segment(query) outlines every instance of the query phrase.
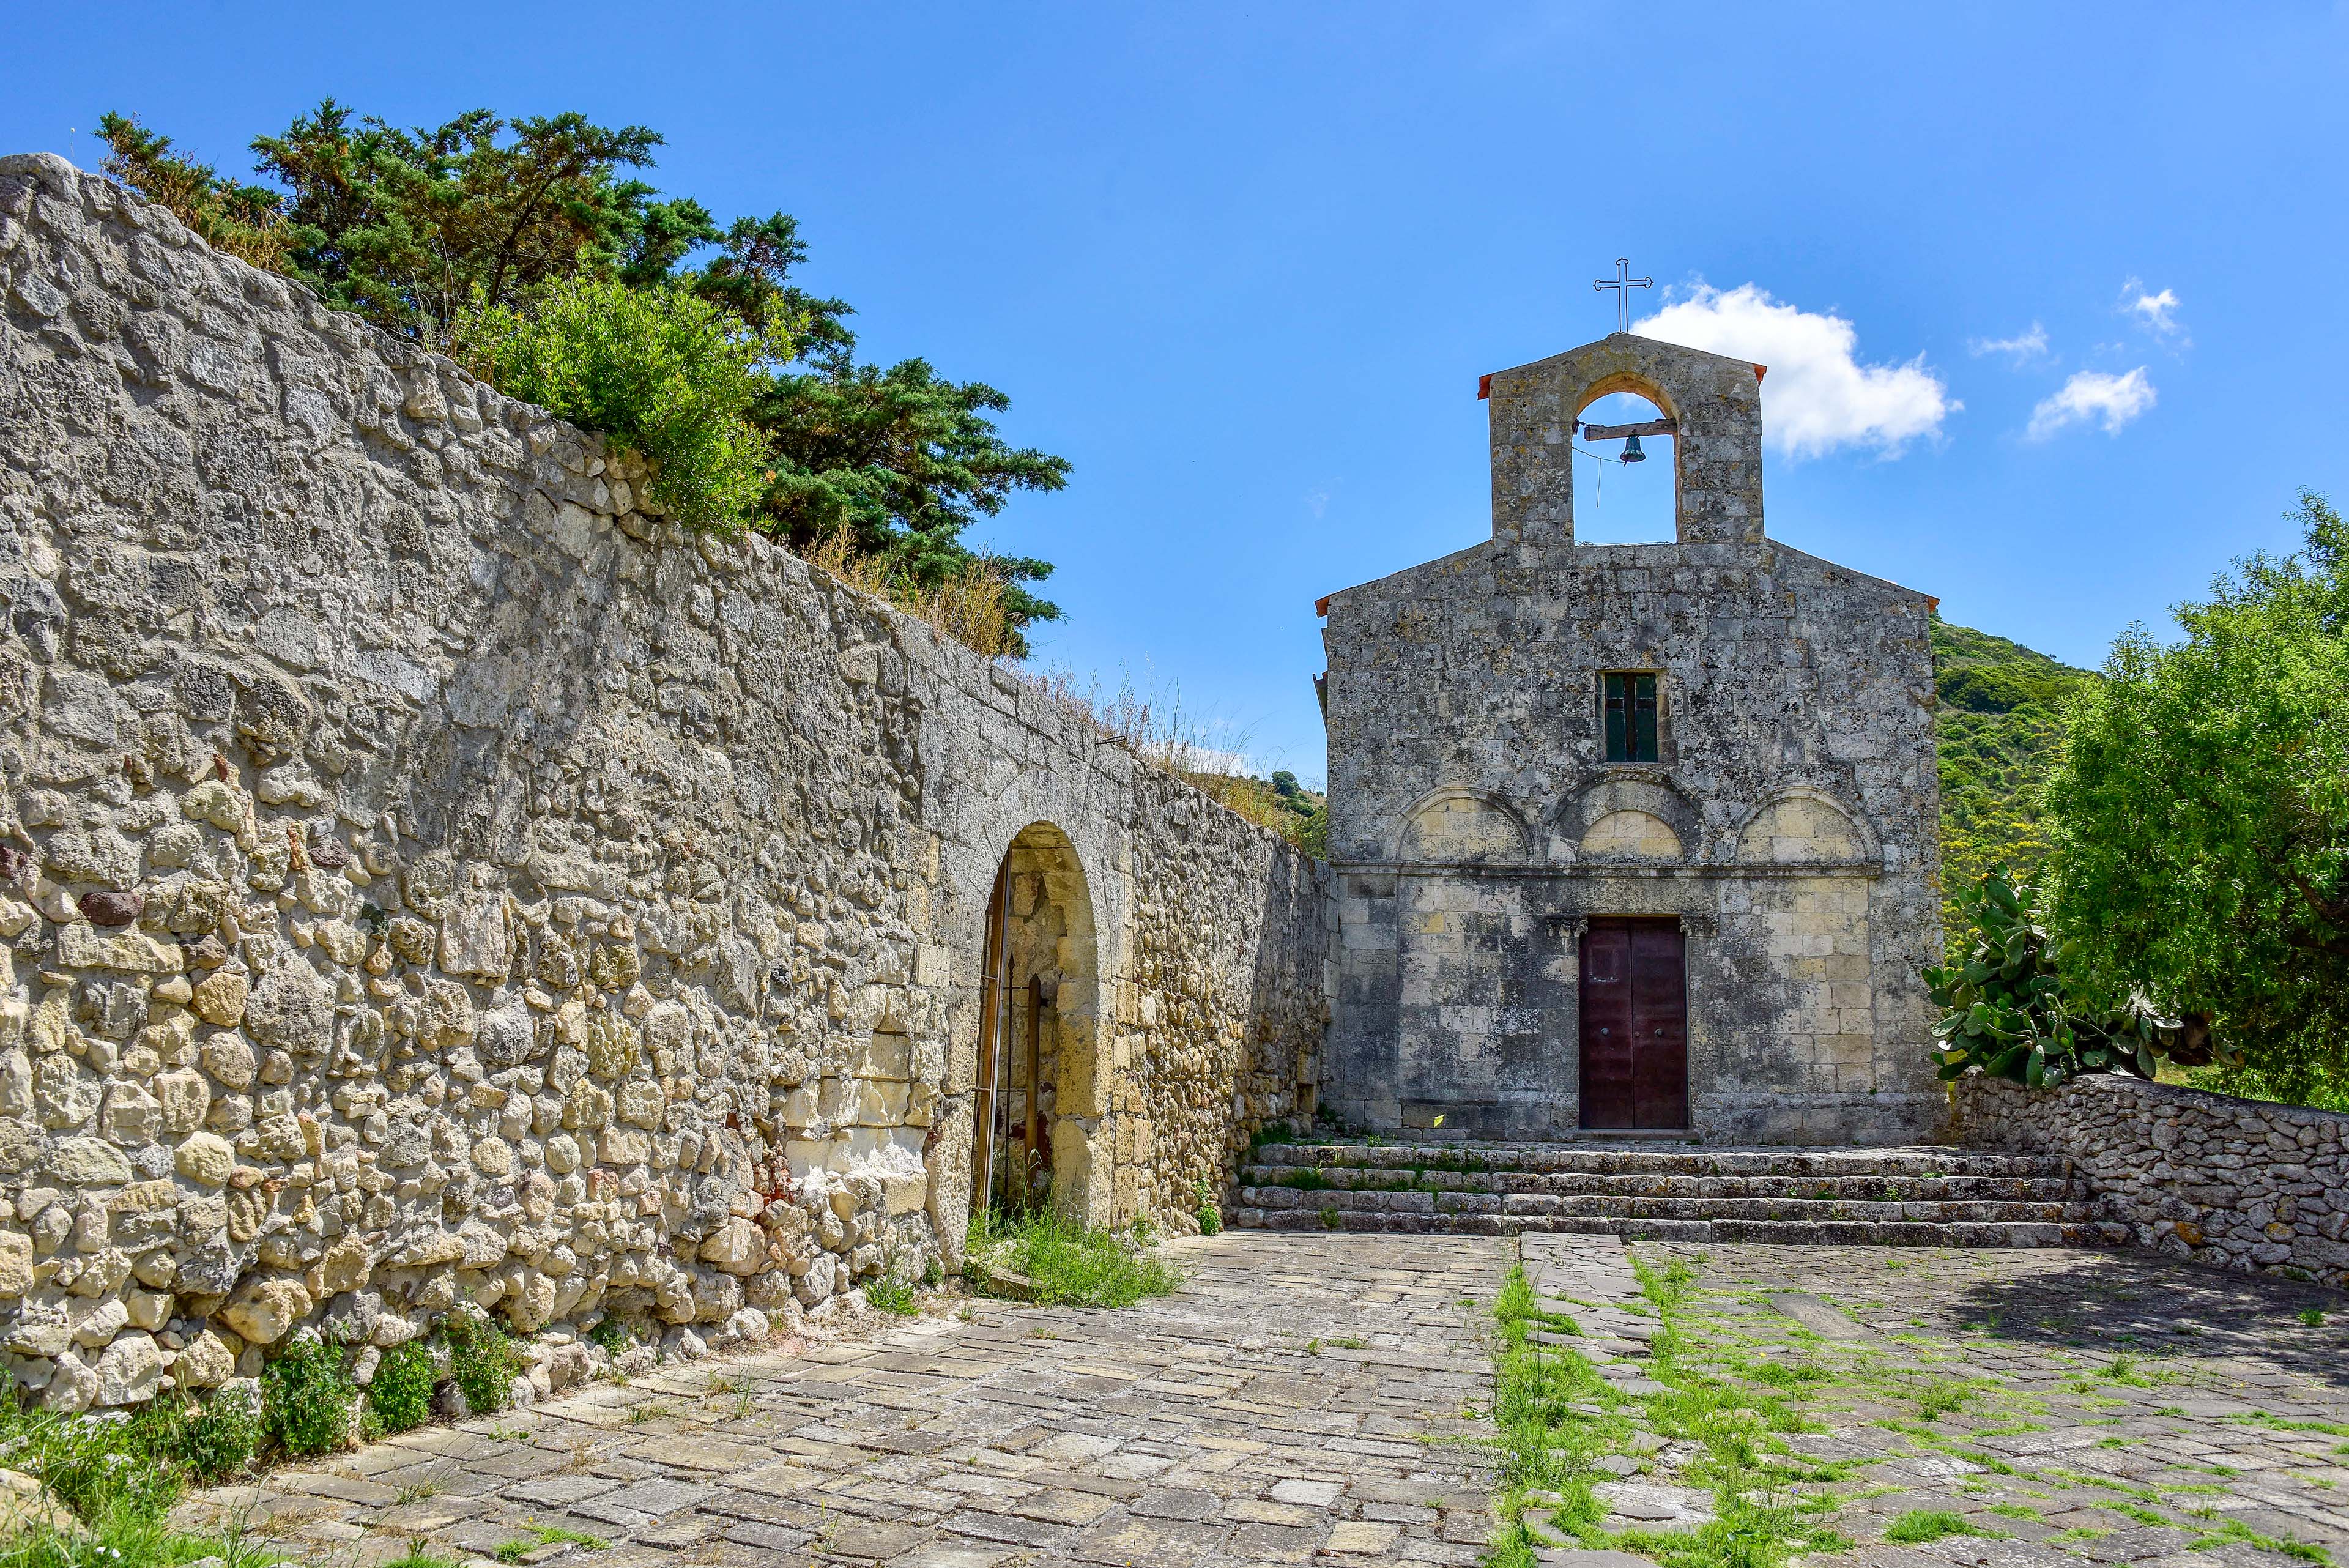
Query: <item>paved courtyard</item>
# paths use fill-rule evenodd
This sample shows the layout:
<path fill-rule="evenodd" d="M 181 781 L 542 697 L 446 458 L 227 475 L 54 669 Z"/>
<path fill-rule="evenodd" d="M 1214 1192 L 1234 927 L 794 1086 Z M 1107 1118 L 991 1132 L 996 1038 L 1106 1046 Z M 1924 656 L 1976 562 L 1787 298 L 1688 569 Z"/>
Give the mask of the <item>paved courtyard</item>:
<path fill-rule="evenodd" d="M 1689 1370 L 1779 1396 L 1809 1429 L 1786 1438 L 1795 1458 L 1822 1462 L 1812 1481 L 1790 1489 L 1845 1545 L 1808 1555 L 1808 1568 L 2080 1567 L 2084 1563 L 2282 1568 L 2299 1557 L 2349 1564 L 2349 1299 L 2274 1277 L 2228 1273 L 2147 1253 L 2065 1250 L 1952 1251 L 1873 1248 L 1638 1244 L 1631 1251 L 1654 1270 L 1680 1262 L 1692 1276 L 1680 1317 Z M 1646 1481 L 1670 1483 L 1675 1443 L 1651 1453 Z"/>
<path fill-rule="evenodd" d="M 314 1468 L 277 1471 L 254 1492 L 211 1494 L 214 1505 L 252 1507 L 257 1525 L 315 1559 L 371 1565 L 401 1554 L 414 1538 L 460 1562 L 529 1543 L 522 1562 L 691 1564 L 892 1563 L 912 1568 L 982 1568 L 1046 1563 L 1143 1565 L 1475 1561 L 1491 1532 L 1488 1447 L 1489 1427 L 1460 1412 L 1489 1398 L 1489 1309 L 1516 1252 L 1503 1239 L 1306 1237 L 1237 1232 L 1170 1246 L 1189 1280 L 1177 1294 L 1115 1314 L 975 1302 L 968 1318 L 926 1317 L 869 1342 L 821 1348 L 804 1356 L 717 1357 L 455 1428 L 427 1428 Z M 594 1553 L 536 1535 L 551 1528 L 611 1542 Z"/>
<path fill-rule="evenodd" d="M 1479 1562 L 1495 1529 L 1501 1457 L 1492 1442 L 1492 1305 L 1519 1246 L 1495 1237 L 1240 1233 L 1172 1244 L 1188 1281 L 1176 1295 L 1116 1314 L 975 1302 L 967 1314 L 920 1318 L 864 1342 L 698 1362 L 509 1414 L 412 1434 L 199 1503 L 238 1508 L 305 1561 L 378 1564 L 424 1541 L 442 1559 L 600 1564 L 907 1564 L 909 1568 Z M 2320 1548 L 2349 1566 L 2349 1301 L 2319 1289 L 2125 1252 L 1672 1245 L 1556 1237 L 1526 1253 L 1542 1290 L 1584 1297 L 1581 1346 L 1630 1399 L 1636 1430 L 1605 1464 L 1606 1542 L 1670 1556 L 1657 1532 L 1697 1529 L 1736 1501 L 1709 1490 L 1702 1447 L 1672 1437 L 1680 1392 L 1711 1379 L 1785 1400 L 1790 1464 L 1813 1467 L 1785 1500 L 1826 1534 L 1801 1557 L 1806 1568 L 2057 1568 L 2149 1562 L 2186 1568 L 2282 1568 Z M 1667 1355 L 1646 1360 L 1630 1262 L 1688 1271 Z"/>

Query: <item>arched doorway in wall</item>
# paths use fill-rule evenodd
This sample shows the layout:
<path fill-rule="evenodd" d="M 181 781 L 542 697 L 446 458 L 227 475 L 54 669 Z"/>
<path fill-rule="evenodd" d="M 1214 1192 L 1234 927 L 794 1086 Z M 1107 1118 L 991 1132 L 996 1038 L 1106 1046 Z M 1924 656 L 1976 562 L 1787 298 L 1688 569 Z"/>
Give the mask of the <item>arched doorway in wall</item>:
<path fill-rule="evenodd" d="M 1046 1207 L 1087 1224 L 1103 1224 L 1111 1199 L 1110 1151 L 1102 1135 L 1108 1108 L 1108 1074 L 1100 1055 L 1099 982 L 1092 900 L 1084 869 L 1069 837 L 1050 822 L 1037 822 L 1017 834 L 1001 861 L 990 897 L 983 947 L 971 1171 L 974 1210 L 1023 1212 Z"/>

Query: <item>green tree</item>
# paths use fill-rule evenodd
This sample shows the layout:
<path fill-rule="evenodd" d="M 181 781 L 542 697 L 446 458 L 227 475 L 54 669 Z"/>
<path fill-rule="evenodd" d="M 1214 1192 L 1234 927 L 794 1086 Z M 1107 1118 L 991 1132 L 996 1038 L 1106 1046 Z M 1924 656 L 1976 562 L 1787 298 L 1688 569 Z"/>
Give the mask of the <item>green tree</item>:
<path fill-rule="evenodd" d="M 931 587 L 982 563 L 1002 577 L 1014 626 L 1059 618 L 1060 608 L 1024 588 L 1050 576 L 1051 565 L 1030 557 L 976 553 L 961 538 L 971 524 L 999 513 L 1015 491 L 1062 489 L 1071 465 L 1063 458 L 1006 444 L 987 414 L 1009 408 L 1009 399 L 990 386 L 946 380 L 924 359 L 908 359 L 886 369 L 855 362 L 845 345 L 826 352 L 813 366 L 775 379 L 754 416 L 775 444 L 777 471 L 761 505 L 763 524 L 802 552 L 830 534 L 845 529 L 859 551 L 886 559 L 921 587 Z"/>
<path fill-rule="evenodd" d="M 2323 496 L 2304 493 L 2296 514 L 2305 545 L 2288 557 L 2256 554 L 2214 582 L 2209 600 L 2177 607 L 2182 640 L 2166 645 L 2138 627 L 2118 639 L 2101 682 L 2083 690 L 2072 708 L 2066 751 L 2047 788 L 2055 911 L 2087 976 L 2112 989 L 2140 980 L 2157 1003 L 2177 1012 L 2207 1012 L 2244 1058 L 2241 1067 L 2220 1071 L 2219 1085 L 2315 1104 L 2349 1096 L 2349 527 Z"/>
<path fill-rule="evenodd" d="M 330 98 L 280 135 L 254 139 L 259 169 L 285 186 L 282 211 L 294 236 L 286 269 L 338 306 L 358 312 L 383 327 L 443 348 L 452 324 L 470 307 L 514 307 L 555 280 L 583 276 L 646 284 L 661 282 L 689 251 L 720 236 L 698 202 L 657 200 L 655 188 L 623 172 L 649 165 L 663 139 L 645 127 L 602 128 L 575 113 L 506 120 L 484 109 L 471 110 L 435 129 L 401 130 L 376 118 L 358 119 Z"/>

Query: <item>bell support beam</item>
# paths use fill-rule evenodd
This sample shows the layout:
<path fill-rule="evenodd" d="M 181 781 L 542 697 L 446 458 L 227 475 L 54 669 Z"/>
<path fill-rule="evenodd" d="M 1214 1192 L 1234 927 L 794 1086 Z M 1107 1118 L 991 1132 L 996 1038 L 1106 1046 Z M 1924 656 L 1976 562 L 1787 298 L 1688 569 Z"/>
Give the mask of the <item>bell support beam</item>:
<path fill-rule="evenodd" d="M 1602 441 L 1640 437 L 1677 435 L 1677 422 L 1668 418 L 1619 425 L 1585 424 L 1580 427 L 1583 440 Z"/>

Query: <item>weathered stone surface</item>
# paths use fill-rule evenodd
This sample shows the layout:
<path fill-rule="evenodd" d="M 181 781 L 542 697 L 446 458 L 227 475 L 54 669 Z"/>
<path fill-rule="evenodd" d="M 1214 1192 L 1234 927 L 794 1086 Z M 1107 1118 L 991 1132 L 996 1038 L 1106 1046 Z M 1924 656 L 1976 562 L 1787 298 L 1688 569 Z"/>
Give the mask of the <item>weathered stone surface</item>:
<path fill-rule="evenodd" d="M 242 1021 L 250 991 L 249 979 L 240 971 L 220 968 L 192 987 L 191 1004 L 204 1023 L 233 1029 Z"/>
<path fill-rule="evenodd" d="M 219 1314 L 222 1321 L 246 1341 L 260 1345 L 273 1345 L 305 1319 L 311 1306 L 311 1297 L 300 1283 L 286 1278 L 249 1277 Z"/>
<path fill-rule="evenodd" d="M 2224 1267 L 2299 1273 L 2349 1289 L 2349 1115 L 2230 1096 L 2118 1075 L 2085 1075 L 2048 1092 L 1973 1074 L 1952 1084 L 1955 1136 L 1971 1144 L 2064 1156 L 2109 1220 L 2125 1228 L 2131 1243 Z"/>
<path fill-rule="evenodd" d="M 1252 1127 L 1314 1106 L 1327 940 L 1321 868 L 1116 744 L 1042 690 L 758 540 L 698 539 L 642 506 L 645 465 L 204 246 L 105 182 L 47 157 L 0 158 L 0 300 L 78 278 L 72 312 L 0 306 L 0 769 L 18 842 L 0 855 L 0 1203 L 52 1189 L 17 1322 L 41 1338 L 50 1313 L 138 1291 L 137 1311 L 274 1345 L 332 1296 L 382 1292 L 377 1335 L 475 1301 L 520 1328 L 620 1315 L 684 1324 L 838 1296 L 877 1272 L 956 1264 L 969 1215 L 978 976 L 990 896 L 1007 862 L 1015 1009 L 1006 1076 L 1057 1201 L 1088 1222 L 1183 1229 Z M 45 1400 L 75 1409 L 99 1397 L 98 1350 L 62 1351 Z M 122 1212 L 105 1195 L 161 1178 L 175 1202 Z"/>
<path fill-rule="evenodd" d="M 138 919 L 144 908 L 144 897 L 137 891 L 98 890 L 82 895 L 77 905 L 94 925 L 104 927 L 119 927 L 131 925 Z"/>
<path fill-rule="evenodd" d="M 1944 1114 L 1929 1053 L 1929 1006 L 1918 969 L 1939 955 L 1938 809 L 1929 597 L 1771 542 L 1763 532 L 1759 380 L 1752 364 L 1623 334 L 1491 377 L 1492 536 L 1454 555 L 1329 597 L 1325 641 L 1338 974 L 1328 1098 L 1349 1120 L 1384 1131 L 1429 1127 L 1484 1137 L 1570 1137 L 1582 1124 L 1579 955 L 1590 919 L 1638 915 L 1676 921 L 1685 940 L 1688 1124 L 1710 1143 L 1899 1143 L 1932 1136 Z M 1581 545 L 1574 535 L 1573 422 L 1597 396 L 1637 390 L 1679 422 L 1676 543 Z M 1603 700 L 1607 671 L 1651 673 L 1660 696 L 1655 760 L 1609 762 Z"/>
<path fill-rule="evenodd" d="M 98 1357 L 95 1369 L 97 1383 L 94 1403 L 101 1407 L 118 1407 L 143 1403 L 152 1398 L 160 1389 L 164 1367 L 160 1347 L 150 1334 L 133 1330 L 114 1340 Z"/>
<path fill-rule="evenodd" d="M 204 1186 L 217 1187 L 226 1183 L 234 1168 L 234 1151 L 225 1140 L 211 1133 L 198 1132 L 182 1140 L 174 1152 L 174 1166 L 180 1175 Z"/>
<path fill-rule="evenodd" d="M 180 1354 L 172 1368 L 174 1378 L 184 1388 L 212 1388 L 226 1382 L 235 1375 L 235 1358 L 222 1340 L 214 1333 L 207 1331 L 198 1334 Z"/>

